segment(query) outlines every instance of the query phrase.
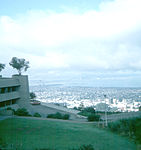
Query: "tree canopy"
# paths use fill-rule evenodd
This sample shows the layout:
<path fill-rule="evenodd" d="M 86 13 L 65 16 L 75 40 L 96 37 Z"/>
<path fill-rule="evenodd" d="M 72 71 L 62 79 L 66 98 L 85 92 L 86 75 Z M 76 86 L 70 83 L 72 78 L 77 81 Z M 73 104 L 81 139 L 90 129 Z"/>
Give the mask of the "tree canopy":
<path fill-rule="evenodd" d="M 5 68 L 5 64 L 0 63 L 0 72 Z"/>
<path fill-rule="evenodd" d="M 20 76 L 22 72 L 23 71 L 27 71 L 27 70 L 29 67 L 29 61 L 26 61 L 26 60 L 22 58 L 20 59 L 16 57 L 13 57 L 9 64 L 11 66 L 15 69 L 17 69 L 17 70 Z"/>
<path fill-rule="evenodd" d="M 35 99 L 36 98 L 36 94 L 34 92 L 30 92 L 30 99 Z"/>

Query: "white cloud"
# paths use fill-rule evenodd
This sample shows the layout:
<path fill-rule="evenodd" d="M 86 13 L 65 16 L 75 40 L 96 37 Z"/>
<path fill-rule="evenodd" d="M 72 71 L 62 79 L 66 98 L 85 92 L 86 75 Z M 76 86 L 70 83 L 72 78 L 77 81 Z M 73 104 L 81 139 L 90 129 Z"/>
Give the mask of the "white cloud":
<path fill-rule="evenodd" d="M 0 54 L 2 58 L 1 61 L 5 62 L 9 62 L 9 57 L 16 56 L 21 58 L 25 58 L 31 62 L 31 69 L 39 68 L 50 69 L 54 70 L 59 68 L 77 70 L 77 71 L 82 70 L 118 70 L 137 70 L 141 69 L 141 47 L 140 43 L 141 35 L 140 33 L 141 29 L 141 10 L 140 8 L 141 4 L 141 0 L 116 0 L 112 2 L 103 2 L 100 6 L 100 10 L 98 11 L 93 10 L 82 13 L 65 12 L 61 13 L 52 12 L 44 11 L 35 11 L 33 10 L 25 14 L 19 15 L 15 20 L 9 16 L 0 16 Z M 137 40 L 134 38 L 137 37 Z"/>

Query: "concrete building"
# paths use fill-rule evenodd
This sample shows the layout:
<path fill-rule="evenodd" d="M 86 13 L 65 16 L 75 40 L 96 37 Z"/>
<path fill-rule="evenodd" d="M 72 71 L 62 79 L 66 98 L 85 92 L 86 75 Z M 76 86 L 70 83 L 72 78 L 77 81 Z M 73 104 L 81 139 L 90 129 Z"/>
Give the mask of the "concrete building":
<path fill-rule="evenodd" d="M 26 108 L 29 113 L 29 114 L 33 115 L 38 112 L 42 117 L 46 118 L 47 115 L 50 114 L 59 112 L 63 114 L 67 114 L 66 113 L 70 114 L 70 118 L 73 119 L 77 118 L 77 120 L 82 120 L 85 118 L 78 115 L 77 116 L 78 111 L 72 110 L 70 110 L 66 108 L 61 107 L 51 104 L 41 103 L 41 105 L 31 105 L 30 102 L 29 85 L 28 80 L 28 76 L 24 75 L 13 75 L 12 78 L 4 78 L 0 76 L 0 117 L 3 116 L 7 115 L 8 116 L 13 115 L 12 111 L 8 111 L 6 108 L 10 107 L 16 110 L 16 109 L 21 108 Z"/>
<path fill-rule="evenodd" d="M 0 76 L 0 109 L 3 109 L 7 107 L 11 107 L 15 104 L 16 104 L 20 107 L 28 108 L 29 104 L 30 104 L 30 100 L 29 98 L 30 96 L 29 91 L 28 76 L 24 75 L 13 75 L 12 78 L 2 78 L 4 77 Z"/>

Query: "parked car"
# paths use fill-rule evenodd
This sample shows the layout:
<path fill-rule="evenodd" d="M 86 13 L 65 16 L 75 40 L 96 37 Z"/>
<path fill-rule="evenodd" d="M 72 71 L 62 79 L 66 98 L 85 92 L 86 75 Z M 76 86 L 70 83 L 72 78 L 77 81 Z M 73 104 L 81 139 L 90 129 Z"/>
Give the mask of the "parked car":
<path fill-rule="evenodd" d="M 42 103 L 40 101 L 36 100 L 30 100 L 30 104 L 35 105 L 40 105 Z"/>

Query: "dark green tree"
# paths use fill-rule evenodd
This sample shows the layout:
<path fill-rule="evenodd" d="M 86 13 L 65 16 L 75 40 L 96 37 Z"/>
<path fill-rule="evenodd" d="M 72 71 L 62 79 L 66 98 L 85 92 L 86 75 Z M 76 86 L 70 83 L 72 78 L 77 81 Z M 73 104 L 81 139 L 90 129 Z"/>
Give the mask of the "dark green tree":
<path fill-rule="evenodd" d="M 0 72 L 5 68 L 5 64 L 0 63 Z"/>
<path fill-rule="evenodd" d="M 36 94 L 34 92 L 30 92 L 30 99 L 32 100 L 36 98 Z"/>
<path fill-rule="evenodd" d="M 9 62 L 10 67 L 11 65 L 15 70 L 16 68 L 20 76 L 22 72 L 23 71 L 27 71 L 27 70 L 29 67 L 29 61 L 26 61 L 26 60 L 22 58 L 20 59 L 16 57 L 13 57 L 10 63 Z"/>

